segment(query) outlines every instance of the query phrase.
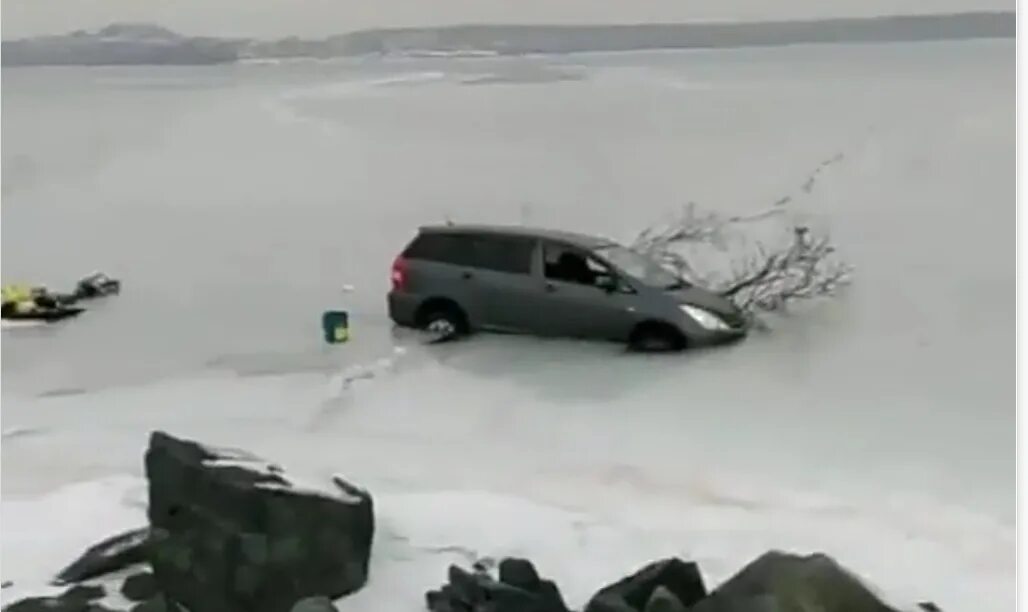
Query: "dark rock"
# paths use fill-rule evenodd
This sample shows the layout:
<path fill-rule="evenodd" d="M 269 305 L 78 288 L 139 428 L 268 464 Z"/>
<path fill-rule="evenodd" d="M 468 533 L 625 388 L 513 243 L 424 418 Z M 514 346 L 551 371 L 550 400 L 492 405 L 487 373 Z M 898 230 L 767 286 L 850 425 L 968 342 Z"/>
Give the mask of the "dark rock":
<path fill-rule="evenodd" d="M 663 587 L 688 609 L 706 596 L 707 592 L 697 565 L 677 558 L 668 558 L 648 565 L 629 576 L 602 589 L 594 595 L 585 608 L 585 612 L 642 612 L 658 587 Z"/>
<path fill-rule="evenodd" d="M 884 603 L 855 577 L 826 555 L 818 554 L 802 556 L 773 551 L 764 554 L 716 589 L 709 597 L 692 608 L 691 612 L 800 612 L 811 610 L 823 612 L 897 612 Z"/>
<path fill-rule="evenodd" d="M 932 602 L 919 602 L 917 606 L 926 612 L 942 612 L 938 606 Z"/>
<path fill-rule="evenodd" d="M 3 612 L 119 612 L 92 602 L 74 598 L 66 598 L 62 595 L 57 597 L 36 597 L 23 599 L 10 604 L 3 608 Z"/>
<path fill-rule="evenodd" d="M 127 577 L 124 581 L 120 590 L 123 596 L 127 599 L 134 602 L 141 602 L 149 599 L 157 595 L 159 588 L 153 574 L 149 572 L 141 572 Z"/>
<path fill-rule="evenodd" d="M 58 573 L 52 584 L 60 585 L 79 582 L 120 570 L 145 560 L 145 548 L 149 535 L 149 528 L 139 528 L 106 539 L 88 549 L 77 559 Z"/>
<path fill-rule="evenodd" d="M 299 601 L 291 608 L 290 612 L 339 612 L 332 602 L 329 598 L 322 596 L 316 596 L 303 599 Z"/>
<path fill-rule="evenodd" d="M 540 580 L 539 586 L 536 592 L 537 599 L 541 604 L 540 609 L 555 612 L 566 612 L 569 610 L 557 586 L 552 580 Z"/>
<path fill-rule="evenodd" d="M 60 595 L 60 599 L 71 600 L 78 600 L 84 602 L 94 601 L 102 598 L 106 595 L 106 591 L 104 587 L 99 585 L 77 585 L 70 588 Z"/>
<path fill-rule="evenodd" d="M 644 612 L 687 612 L 687 608 L 673 593 L 663 586 L 658 586 L 654 591 L 644 609 Z"/>
<path fill-rule="evenodd" d="M 181 606 L 169 602 L 164 594 L 159 593 L 144 602 L 137 604 L 131 608 L 129 612 L 183 612 L 184 610 Z"/>
<path fill-rule="evenodd" d="M 531 562 L 525 559 L 513 558 L 505 558 L 500 562 L 498 570 L 500 582 L 530 591 L 534 591 L 539 588 L 540 578 L 535 568 Z"/>
<path fill-rule="evenodd" d="M 529 592 L 497 582 L 493 582 L 486 591 L 485 601 L 488 605 L 487 609 L 491 612 L 536 612 L 542 610 L 539 600 Z"/>
<path fill-rule="evenodd" d="M 487 574 L 496 566 L 494 559 L 487 557 L 476 559 L 476 561 L 472 564 L 472 570 L 476 573 L 483 574 Z"/>
<path fill-rule="evenodd" d="M 451 598 L 441 590 L 431 590 L 426 593 L 425 597 L 426 609 L 432 612 L 456 612 L 458 609 L 453 607 Z"/>
<path fill-rule="evenodd" d="M 62 607 L 60 599 L 53 597 L 33 597 L 31 598 L 25 598 L 14 602 L 4 607 L 2 612 L 81 612 L 82 606 L 72 609 L 68 607 Z"/>
<path fill-rule="evenodd" d="M 291 482 L 282 469 L 241 451 L 212 449 L 156 431 L 151 436 L 145 460 L 149 489 L 149 517 L 153 533 L 146 553 L 161 591 L 193 612 L 288 612 L 294 603 L 306 597 L 321 595 L 335 599 L 358 590 L 366 583 L 374 526 L 371 495 L 337 477 L 324 491 L 300 489 Z"/>
<path fill-rule="evenodd" d="M 38 611 L 61 612 L 115 612 L 93 602 L 104 597 L 106 592 L 102 586 L 94 585 L 76 585 L 57 596 L 28 598 L 17 601 L 4 608 L 4 612 L 34 612 Z"/>
<path fill-rule="evenodd" d="M 481 576 L 469 573 L 455 565 L 451 565 L 448 569 L 448 584 L 451 590 L 453 599 L 470 606 L 485 601 L 485 593 L 484 582 Z"/>
<path fill-rule="evenodd" d="M 448 573 L 449 582 L 440 589 L 426 592 L 426 606 L 432 612 L 569 612 L 556 586 L 552 581 L 540 579 L 530 561 L 511 559 L 500 562 L 500 573 L 508 579 L 532 587 L 525 588 L 496 580 L 481 568 L 476 568 L 476 573 L 469 573 L 456 566 L 450 566 Z"/>

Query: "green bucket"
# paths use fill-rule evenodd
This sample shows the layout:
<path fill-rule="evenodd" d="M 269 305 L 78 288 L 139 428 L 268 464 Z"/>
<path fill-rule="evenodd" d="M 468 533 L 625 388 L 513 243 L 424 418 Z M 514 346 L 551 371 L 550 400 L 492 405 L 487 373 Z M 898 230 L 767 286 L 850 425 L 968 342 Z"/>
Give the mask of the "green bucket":
<path fill-rule="evenodd" d="M 339 311 L 333 310 L 324 312 L 322 316 L 322 325 L 325 341 L 330 344 L 345 343 L 349 338 L 349 328 L 348 313 L 344 311 Z"/>

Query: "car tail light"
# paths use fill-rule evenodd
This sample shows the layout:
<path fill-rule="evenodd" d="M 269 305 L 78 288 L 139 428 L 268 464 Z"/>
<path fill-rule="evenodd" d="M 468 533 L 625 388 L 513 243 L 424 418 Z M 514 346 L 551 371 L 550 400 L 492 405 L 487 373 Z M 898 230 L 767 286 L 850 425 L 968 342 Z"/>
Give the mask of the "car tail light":
<path fill-rule="evenodd" d="M 391 271 L 391 280 L 393 290 L 403 290 L 406 288 L 407 280 L 407 263 L 401 254 L 394 260 Z"/>

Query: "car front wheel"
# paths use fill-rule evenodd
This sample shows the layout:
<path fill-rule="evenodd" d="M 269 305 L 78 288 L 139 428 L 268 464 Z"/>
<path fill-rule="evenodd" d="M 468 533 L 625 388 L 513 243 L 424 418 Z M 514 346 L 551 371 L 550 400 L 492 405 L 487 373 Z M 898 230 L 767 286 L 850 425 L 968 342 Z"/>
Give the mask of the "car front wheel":
<path fill-rule="evenodd" d="M 630 349 L 641 352 L 671 352 L 685 349 L 685 342 L 680 332 L 669 325 L 654 323 L 641 324 L 633 333 L 629 341 Z"/>

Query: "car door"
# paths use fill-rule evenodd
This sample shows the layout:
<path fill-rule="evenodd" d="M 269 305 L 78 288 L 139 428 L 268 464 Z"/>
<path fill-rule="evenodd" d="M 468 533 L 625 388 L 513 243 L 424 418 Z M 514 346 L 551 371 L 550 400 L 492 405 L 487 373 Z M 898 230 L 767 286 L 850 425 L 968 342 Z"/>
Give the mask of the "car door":
<path fill-rule="evenodd" d="M 552 241 L 544 241 L 542 245 L 542 287 L 543 295 L 540 301 L 540 316 L 544 332 L 548 335 L 600 339 L 612 339 L 621 340 L 627 338 L 635 322 L 631 290 L 621 282 L 610 267 L 580 248 Z M 566 265 L 561 265 L 571 258 L 577 258 L 581 262 L 571 269 Z M 613 282 L 609 289 L 597 284 L 604 276 Z"/>
<path fill-rule="evenodd" d="M 480 305 L 481 317 L 480 325 L 486 329 L 505 332 L 531 332 L 533 315 L 531 300 L 539 291 L 538 278 L 532 275 L 539 241 L 533 237 L 487 233 L 473 235 L 472 268 L 469 284 L 476 297 L 476 302 Z"/>

